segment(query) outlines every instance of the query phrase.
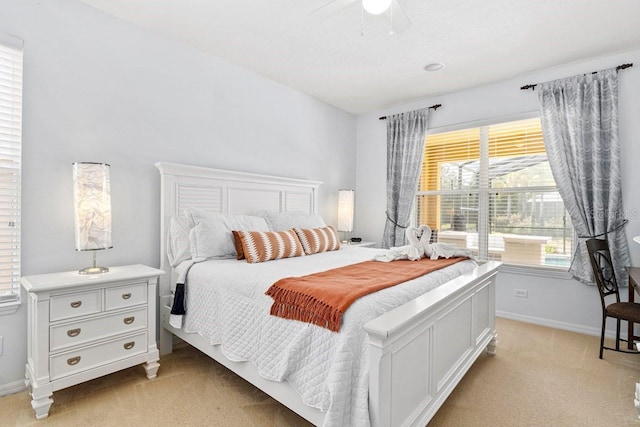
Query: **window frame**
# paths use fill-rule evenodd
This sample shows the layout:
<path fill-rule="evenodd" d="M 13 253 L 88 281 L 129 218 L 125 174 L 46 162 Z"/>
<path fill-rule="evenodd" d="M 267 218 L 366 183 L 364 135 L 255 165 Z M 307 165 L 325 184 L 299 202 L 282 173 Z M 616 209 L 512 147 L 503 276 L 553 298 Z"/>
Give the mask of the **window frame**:
<path fill-rule="evenodd" d="M 412 212 L 411 223 L 416 226 L 418 215 L 418 197 L 425 196 L 459 195 L 463 191 L 470 194 L 478 194 L 478 240 L 479 262 L 483 263 L 490 259 L 488 255 L 489 223 L 489 201 L 491 193 L 495 193 L 495 189 L 488 187 L 488 168 L 479 168 L 480 175 L 479 180 L 480 184 L 478 189 L 452 190 L 439 190 L 417 191 Z M 466 122 L 431 128 L 427 132 L 427 137 L 431 135 L 458 131 L 475 128 L 482 128 L 505 123 L 537 118 L 541 117 L 539 111 L 535 110 L 522 113 Z M 556 267 L 548 265 L 535 265 L 503 264 L 500 270 L 510 273 L 549 277 L 570 280 L 572 277 L 564 267 Z M 489 138 L 480 136 L 480 152 L 479 161 L 488 163 L 490 157 L 488 148 Z M 547 186 L 528 187 L 523 191 L 536 190 L 548 191 L 558 188 L 557 187 Z M 578 243 L 574 232 L 572 240 L 572 248 Z M 510 188 L 507 192 L 513 191 Z"/>
<path fill-rule="evenodd" d="M 20 278 L 21 274 L 21 211 L 22 147 L 22 129 L 24 74 L 23 70 L 24 62 L 24 44 L 23 40 L 0 32 L 0 47 L 14 52 L 7 52 L 11 59 L 5 62 L 9 64 L 9 72 L 1 74 L 10 82 L 7 86 L 13 91 L 18 90 L 19 94 L 16 99 L 11 99 L 12 95 L 8 97 L 8 108 L 4 111 L 9 111 L 8 116 L 9 129 L 13 131 L 7 138 L 0 137 L 0 143 L 4 143 L 4 150 L 14 152 L 8 158 L 16 163 L 18 167 L 8 168 L 14 170 L 14 179 L 8 179 L 12 184 L 8 189 L 10 200 L 5 203 L 10 207 L 8 230 L 15 229 L 2 238 L 8 246 L 7 256 L 11 258 L 7 278 L 0 283 L 0 315 L 13 314 L 21 304 Z M 14 59 L 16 65 L 10 65 Z M 19 111 L 13 112 L 18 107 Z"/>

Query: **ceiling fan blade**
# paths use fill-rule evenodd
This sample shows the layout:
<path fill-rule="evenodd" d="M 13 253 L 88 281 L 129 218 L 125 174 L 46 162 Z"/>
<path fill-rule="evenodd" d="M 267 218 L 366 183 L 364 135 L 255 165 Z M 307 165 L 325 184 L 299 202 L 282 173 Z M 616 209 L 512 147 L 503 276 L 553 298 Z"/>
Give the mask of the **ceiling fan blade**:
<path fill-rule="evenodd" d="M 392 31 L 395 33 L 401 33 L 407 30 L 413 23 L 408 15 L 400 4 L 398 0 L 392 0 L 390 8 L 385 12 L 387 17 L 391 23 Z"/>
<path fill-rule="evenodd" d="M 358 1 L 359 0 L 331 0 L 310 12 L 310 16 L 316 19 L 324 20 L 338 13 L 348 6 Z"/>

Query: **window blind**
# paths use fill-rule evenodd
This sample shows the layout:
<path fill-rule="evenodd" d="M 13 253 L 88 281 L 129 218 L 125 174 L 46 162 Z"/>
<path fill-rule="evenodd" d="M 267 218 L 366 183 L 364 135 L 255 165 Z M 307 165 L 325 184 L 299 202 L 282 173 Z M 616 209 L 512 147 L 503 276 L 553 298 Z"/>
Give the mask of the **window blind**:
<path fill-rule="evenodd" d="M 21 40 L 6 35 L 0 34 L 0 304 L 19 300 L 20 261 L 21 199 L 21 154 L 22 132 L 22 87 L 23 65 L 23 44 Z"/>
<path fill-rule="evenodd" d="M 450 132 L 428 135 L 426 141 L 415 215 L 417 222 L 438 230 L 438 241 L 453 244 L 473 250 L 481 260 L 491 259 L 500 260 L 508 264 L 531 266 L 568 267 L 573 241 L 573 228 L 556 187 L 546 154 L 539 117 Z"/>

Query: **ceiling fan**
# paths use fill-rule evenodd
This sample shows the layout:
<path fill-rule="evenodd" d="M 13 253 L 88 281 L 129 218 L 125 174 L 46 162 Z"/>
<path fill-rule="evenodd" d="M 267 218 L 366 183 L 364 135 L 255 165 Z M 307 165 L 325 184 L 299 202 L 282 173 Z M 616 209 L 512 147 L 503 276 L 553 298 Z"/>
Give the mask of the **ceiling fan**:
<path fill-rule="evenodd" d="M 355 4 L 360 4 L 362 8 L 362 15 L 361 34 L 364 35 L 364 18 L 365 14 L 376 15 L 384 15 L 389 23 L 390 27 L 390 35 L 403 32 L 413 24 L 405 10 L 400 4 L 398 0 L 331 0 L 311 12 L 311 14 L 321 19 L 326 19 L 342 10 Z"/>

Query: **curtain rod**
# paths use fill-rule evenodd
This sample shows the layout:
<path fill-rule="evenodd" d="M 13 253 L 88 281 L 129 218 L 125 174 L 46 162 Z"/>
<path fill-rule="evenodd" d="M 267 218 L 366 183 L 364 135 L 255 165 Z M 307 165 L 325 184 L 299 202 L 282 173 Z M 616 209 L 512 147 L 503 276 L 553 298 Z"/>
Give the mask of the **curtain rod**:
<path fill-rule="evenodd" d="M 434 109 L 434 111 L 443 106 L 441 105 L 443 104 L 435 104 L 427 108 L 430 109 Z M 379 120 L 386 120 L 387 117 L 385 116 L 381 116 L 383 117 L 379 117 Z"/>
<path fill-rule="evenodd" d="M 623 70 L 629 68 L 633 66 L 633 63 L 626 63 L 628 64 L 623 64 L 616 67 L 616 71 Z M 530 89 L 535 90 L 536 85 L 538 84 L 528 84 L 521 87 L 520 90 L 526 90 Z M 598 72 L 596 71 L 595 71 L 590 74 L 595 74 Z"/>

